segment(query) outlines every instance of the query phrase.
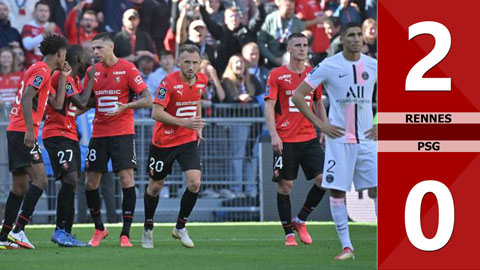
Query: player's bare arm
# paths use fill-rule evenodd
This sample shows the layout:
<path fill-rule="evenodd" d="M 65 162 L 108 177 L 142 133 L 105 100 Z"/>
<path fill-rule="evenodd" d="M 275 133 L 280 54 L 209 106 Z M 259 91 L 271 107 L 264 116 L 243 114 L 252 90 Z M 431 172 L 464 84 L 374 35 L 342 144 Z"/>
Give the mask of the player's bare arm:
<path fill-rule="evenodd" d="M 25 92 L 22 97 L 21 102 L 22 110 L 26 126 L 26 131 L 24 140 L 24 144 L 28 147 L 33 148 L 33 147 L 35 143 L 35 138 L 33 121 L 32 114 L 32 102 L 33 98 L 37 95 L 37 90 L 33 87 L 29 85 L 26 89 Z"/>
<path fill-rule="evenodd" d="M 65 99 L 65 90 L 66 78 L 71 75 L 72 71 L 72 69 L 68 63 L 69 62 L 64 62 L 64 64 L 59 80 L 58 89 L 56 89 L 56 94 L 54 95 L 50 94 L 48 98 L 48 102 L 55 110 L 59 111 L 63 109 L 63 107 Z"/>
<path fill-rule="evenodd" d="M 277 132 L 275 124 L 275 114 L 274 109 L 276 102 L 276 100 L 268 99 L 265 102 L 265 113 L 267 125 L 270 133 L 271 139 L 272 148 L 275 153 L 279 155 L 281 155 L 283 150 L 283 143 Z"/>
<path fill-rule="evenodd" d="M 92 59 L 92 64 L 90 69 L 88 70 L 87 74 L 88 78 L 88 82 L 87 87 L 83 90 L 81 94 L 77 94 L 72 96 L 70 99 L 81 112 L 80 114 L 84 113 L 89 107 L 95 107 L 95 102 L 93 97 L 93 104 L 92 106 L 88 106 L 92 95 L 92 91 L 94 80 L 94 75 L 96 71 L 94 62 Z"/>
<path fill-rule="evenodd" d="M 203 136 L 202 135 L 203 127 L 196 129 L 195 130 L 198 137 L 198 144 L 200 144 L 200 142 L 204 140 Z M 197 106 L 197 116 L 201 117 L 202 115 L 201 108 L 202 110 L 201 103 L 200 101 Z"/>
<path fill-rule="evenodd" d="M 173 116 L 166 112 L 164 107 L 158 104 L 153 104 L 152 118 L 155 120 L 170 125 L 182 126 L 183 127 L 194 130 L 203 128 L 205 125 L 205 120 L 198 116 L 190 118 L 178 118 Z"/>
<path fill-rule="evenodd" d="M 366 138 L 370 140 L 378 140 L 378 135 L 377 124 L 374 124 L 370 129 L 365 132 Z M 378 89 L 377 92 L 378 94 Z"/>
<path fill-rule="evenodd" d="M 337 126 L 331 125 L 327 119 L 323 121 L 316 116 L 314 112 L 310 109 L 308 105 L 305 101 L 305 96 L 313 90 L 304 80 L 297 88 L 294 93 L 292 100 L 297 107 L 304 116 L 312 122 L 315 126 L 319 128 L 321 132 L 325 133 L 329 136 L 333 138 L 339 137 L 343 136 L 343 129 Z"/>
<path fill-rule="evenodd" d="M 136 101 L 124 104 L 125 103 L 120 102 L 116 103 L 118 104 L 117 110 L 110 112 L 106 113 L 106 115 L 110 116 L 114 116 L 128 109 L 134 109 L 150 107 L 152 105 L 153 101 L 149 91 L 148 88 L 146 88 L 142 90 L 140 94 L 141 98 L 137 99 Z"/>

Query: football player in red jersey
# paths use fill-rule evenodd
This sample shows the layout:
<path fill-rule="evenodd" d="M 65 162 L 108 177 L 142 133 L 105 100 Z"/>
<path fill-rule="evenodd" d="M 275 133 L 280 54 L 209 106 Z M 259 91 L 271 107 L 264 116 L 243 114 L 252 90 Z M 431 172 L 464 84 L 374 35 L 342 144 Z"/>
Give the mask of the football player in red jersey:
<path fill-rule="evenodd" d="M 272 180 L 277 183 L 277 205 L 281 222 L 285 232 L 287 246 L 297 246 L 293 229 L 298 232 L 300 240 L 306 244 L 312 244 L 312 240 L 306 228 L 305 222 L 308 216 L 319 203 L 325 192 L 321 187 L 324 158 L 324 154 L 313 125 L 301 113 L 292 102 L 294 91 L 312 69 L 304 64 L 307 59 L 308 43 L 307 37 L 300 33 L 294 33 L 288 37 L 287 50 L 290 54 L 290 60 L 288 64 L 272 70 L 269 77 L 265 95 L 266 105 L 265 112 L 267 125 L 271 136 L 271 142 L 274 153 L 274 175 Z M 290 192 L 293 186 L 293 182 L 297 177 L 299 165 L 301 165 L 307 179 L 315 179 L 315 182 L 308 194 L 303 206 L 296 217 L 292 220 L 291 215 Z M 315 108 L 317 114 L 322 120 L 327 116 L 322 102 L 322 90 L 320 86 L 304 98 L 311 108 Z"/>
<path fill-rule="evenodd" d="M 159 193 L 163 186 L 167 175 L 171 173 L 173 162 L 177 160 L 185 174 L 187 181 L 187 187 L 182 197 L 176 226 L 173 228 L 172 235 L 180 240 L 184 246 L 192 248 L 194 244 L 190 238 L 185 227 L 188 218 L 196 202 L 201 183 L 201 165 L 198 147 L 199 142 L 202 138 L 202 130 L 205 124 L 201 116 L 201 96 L 208 82 L 208 78 L 205 74 L 199 73 L 201 61 L 199 47 L 189 44 L 180 46 L 178 64 L 181 70 L 168 74 L 158 87 L 153 107 L 152 118 L 156 120 L 149 154 L 147 170 L 149 177 L 149 184 L 144 196 L 145 212 L 145 220 L 142 238 L 142 248 L 153 248 L 153 219 L 159 198 Z"/>
<path fill-rule="evenodd" d="M 60 109 L 63 105 L 65 93 L 64 89 L 65 79 L 71 72 L 71 68 L 65 63 L 66 47 L 66 40 L 62 36 L 50 35 L 41 43 L 40 48 L 44 56 L 43 61 L 35 63 L 26 71 L 10 115 L 10 123 L 7 129 L 7 134 L 9 158 L 9 168 L 13 175 L 13 186 L 6 203 L 4 222 L 0 234 L 0 246 L 8 248 L 14 248 L 13 242 L 20 246 L 27 248 L 34 248 L 24 233 L 24 228 L 30 219 L 40 197 L 47 186 L 47 179 L 41 153 L 37 141 L 39 125 L 42 120 L 48 98 L 55 108 Z M 59 84 L 64 86 L 56 93 L 56 97 L 51 94 L 51 72 L 57 69 L 63 69 Z M 18 217 L 15 229 L 11 230 L 23 200 L 23 204 L 21 212 Z M 33 181 L 29 189 L 28 177 Z"/>
<path fill-rule="evenodd" d="M 79 45 L 72 45 L 67 48 L 66 60 L 72 68 L 72 75 L 67 77 L 65 87 L 65 101 L 62 109 L 58 111 L 50 105 L 46 108 L 46 119 L 42 133 L 44 145 L 49 155 L 55 178 L 61 180 L 62 184 L 58 194 L 57 205 L 56 227 L 52 235 L 51 240 L 60 246 L 77 247 L 85 246 L 88 244 L 80 242 L 71 235 L 74 215 L 74 191 L 79 177 L 81 166 L 81 160 L 76 121 L 77 107 L 81 110 L 84 110 L 90 97 L 94 80 L 95 69 L 94 65 L 88 72 L 89 81 L 86 89 L 82 91 L 80 78 L 84 77 L 88 62 L 87 55 Z M 58 90 L 60 76 L 60 72 L 56 71 L 52 76 L 52 87 Z"/>
<path fill-rule="evenodd" d="M 108 234 L 108 230 L 104 227 L 100 211 L 101 204 L 98 189 L 102 174 L 108 172 L 108 162 L 111 158 L 114 172 L 119 172 L 123 195 L 122 211 L 123 215 L 123 226 L 120 238 L 120 247 L 131 247 L 132 245 L 129 239 L 129 233 L 134 213 L 136 198 L 134 183 L 134 169 L 137 165 L 135 146 L 134 117 L 133 109 L 144 108 L 151 106 L 152 100 L 150 93 L 139 72 L 132 63 L 116 57 L 113 51 L 114 43 L 110 33 L 100 33 L 93 38 L 92 43 L 93 52 L 99 63 L 95 64 L 96 71 L 94 76 L 93 91 L 96 104 L 96 109 L 93 127 L 92 137 L 89 144 L 86 162 L 87 175 L 85 179 L 87 204 L 95 224 L 94 234 L 89 242 L 91 246 L 96 247 Z M 133 97 L 139 93 L 139 98 L 134 101 Z M 84 84 L 88 83 L 90 78 L 86 77 Z"/>

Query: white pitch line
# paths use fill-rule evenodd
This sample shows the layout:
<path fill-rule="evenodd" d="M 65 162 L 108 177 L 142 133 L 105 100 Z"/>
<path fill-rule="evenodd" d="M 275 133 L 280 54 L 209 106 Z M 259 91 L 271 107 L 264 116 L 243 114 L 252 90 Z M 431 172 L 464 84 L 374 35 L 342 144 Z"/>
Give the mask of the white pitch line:
<path fill-rule="evenodd" d="M 284 241 L 284 237 L 277 238 L 218 238 L 200 239 L 196 239 L 195 242 L 253 242 L 268 241 L 273 242 Z M 338 242 L 338 238 L 323 238 L 315 241 L 315 242 L 332 241 Z M 360 241 L 376 241 L 376 238 L 356 238 L 353 240 L 357 242 Z M 179 241 L 174 239 L 170 240 L 160 239 L 162 240 L 154 240 L 154 243 L 163 242 L 174 242 Z M 50 244 L 55 245 L 50 241 L 36 241 L 32 244 Z M 119 242 L 116 240 L 106 239 L 101 241 L 103 243 L 114 243 Z M 142 241 L 138 239 L 130 239 L 131 242 L 135 243 L 139 243 Z"/>
<path fill-rule="evenodd" d="M 187 227 L 196 226 L 194 227 L 209 226 L 276 226 L 281 224 L 278 220 L 274 222 L 220 222 L 216 223 L 210 222 L 196 222 L 188 223 Z M 27 230 L 30 229 L 50 228 L 52 229 L 56 228 L 54 224 L 35 224 L 31 225 L 27 225 Z M 330 226 L 335 224 L 332 222 L 324 222 L 312 221 L 306 223 L 310 226 Z M 372 226 L 376 227 L 378 225 L 375 223 L 368 223 L 350 222 L 349 225 L 354 226 Z M 92 228 L 94 227 L 93 223 L 89 224 L 74 224 L 73 228 Z M 175 226 L 176 223 L 155 223 L 154 226 L 159 227 L 170 227 Z M 108 228 L 123 227 L 122 223 L 113 223 L 104 225 Z M 133 223 L 131 227 L 143 227 L 143 223 Z"/>

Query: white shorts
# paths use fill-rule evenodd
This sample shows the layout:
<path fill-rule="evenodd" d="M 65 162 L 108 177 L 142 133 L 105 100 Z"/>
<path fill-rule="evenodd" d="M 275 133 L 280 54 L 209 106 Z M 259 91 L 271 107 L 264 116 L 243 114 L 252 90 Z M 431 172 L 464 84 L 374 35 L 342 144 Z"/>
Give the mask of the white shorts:
<path fill-rule="evenodd" d="M 324 169 L 322 183 L 322 187 L 329 189 L 333 189 L 347 192 L 351 190 L 352 180 L 357 191 L 378 186 L 377 185 L 377 143 L 373 141 L 359 144 L 352 144 L 327 142 L 326 147 Z"/>

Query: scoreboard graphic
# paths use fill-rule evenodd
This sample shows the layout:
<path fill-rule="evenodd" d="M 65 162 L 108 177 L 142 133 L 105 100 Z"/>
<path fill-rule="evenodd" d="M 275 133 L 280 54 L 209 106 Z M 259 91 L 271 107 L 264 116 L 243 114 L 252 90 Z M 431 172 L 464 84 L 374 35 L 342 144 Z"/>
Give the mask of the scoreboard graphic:
<path fill-rule="evenodd" d="M 480 7 L 480 1 L 461 1 L 463 9 L 455 11 L 453 2 L 428 0 L 416 1 L 383 0 L 378 3 L 379 38 L 378 43 L 378 126 L 379 133 L 378 164 L 379 187 L 378 252 L 378 269 L 480 269 L 480 261 L 475 254 L 480 238 L 477 227 L 480 221 L 478 196 L 480 188 L 480 93 L 478 87 L 479 78 L 477 64 L 480 58 L 476 52 L 480 38 L 476 34 L 478 11 Z"/>

